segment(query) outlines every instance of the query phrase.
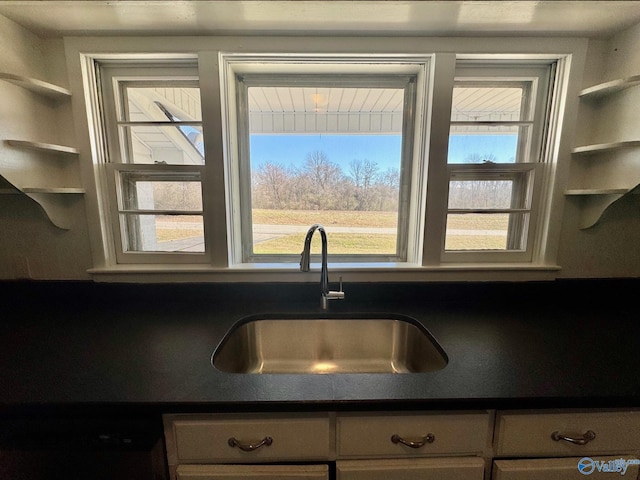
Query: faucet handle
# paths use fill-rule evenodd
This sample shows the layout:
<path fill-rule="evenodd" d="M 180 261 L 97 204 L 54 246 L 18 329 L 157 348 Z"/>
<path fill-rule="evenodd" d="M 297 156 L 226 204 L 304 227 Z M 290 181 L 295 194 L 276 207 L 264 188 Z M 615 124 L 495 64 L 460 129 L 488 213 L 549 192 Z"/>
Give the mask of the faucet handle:
<path fill-rule="evenodd" d="M 331 290 L 326 293 L 325 298 L 330 300 L 339 299 L 343 299 L 345 298 L 345 294 L 343 290 L 342 280 L 342 276 L 340 276 L 339 279 L 339 290 L 337 291 L 331 291 Z"/>

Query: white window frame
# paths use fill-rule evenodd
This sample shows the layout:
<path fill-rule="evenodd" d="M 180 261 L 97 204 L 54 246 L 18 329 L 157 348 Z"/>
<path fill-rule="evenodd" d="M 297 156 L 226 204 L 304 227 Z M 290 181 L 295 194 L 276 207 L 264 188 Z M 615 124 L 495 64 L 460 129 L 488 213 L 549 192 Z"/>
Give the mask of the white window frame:
<path fill-rule="evenodd" d="M 169 119 L 147 122 L 123 121 L 126 102 L 121 88 L 134 84 L 146 87 L 154 85 L 172 87 L 178 86 L 199 87 L 199 75 L 197 65 L 193 60 L 181 59 L 167 62 L 146 62 L 142 60 L 129 65 L 124 61 L 103 62 L 99 67 L 100 89 L 102 96 L 103 121 L 107 147 L 105 166 L 106 182 L 105 203 L 108 207 L 115 257 L 117 264 L 157 264 L 210 263 L 211 255 L 208 246 L 204 208 L 200 211 L 184 210 L 126 210 L 123 205 L 123 194 L 119 178 L 122 172 L 135 172 L 145 175 L 161 174 L 165 178 L 174 178 L 179 181 L 185 178 L 199 178 L 204 197 L 204 189 L 205 165 L 188 165 L 131 163 L 126 160 L 131 149 L 129 136 L 120 131 L 121 127 L 141 125 L 167 126 L 174 128 L 178 124 L 203 126 L 201 121 L 176 122 Z M 205 230 L 203 252 L 176 252 L 127 250 L 125 246 L 129 243 L 127 222 L 122 218 L 123 214 L 136 214 L 138 211 L 142 215 L 202 215 Z"/>
<path fill-rule="evenodd" d="M 530 142 L 525 142 L 519 138 L 515 163 L 478 164 L 447 164 L 447 198 L 445 203 L 448 203 L 448 190 L 450 183 L 455 177 L 474 178 L 478 180 L 496 180 L 502 175 L 507 177 L 515 172 L 528 172 L 528 183 L 526 187 L 527 207 L 520 209 L 509 208 L 500 210 L 474 209 L 452 210 L 446 207 L 440 254 L 441 263 L 473 264 L 504 264 L 531 263 L 543 247 L 536 239 L 540 238 L 541 214 L 542 193 L 548 180 L 544 178 L 545 164 L 550 163 L 547 131 L 553 127 L 554 121 L 551 106 L 553 99 L 556 68 L 556 59 L 542 60 L 531 60 L 514 57 L 497 61 L 490 59 L 458 59 L 452 89 L 457 85 L 475 85 L 486 81 L 489 86 L 494 78 L 498 86 L 528 82 L 531 86 L 529 94 L 534 95 L 534 101 L 528 106 L 534 112 L 527 112 L 528 120 L 484 122 L 470 122 L 451 121 L 450 125 L 469 125 L 493 123 L 497 125 L 531 125 Z M 528 217 L 526 231 L 517 233 L 524 236 L 525 249 L 501 250 L 445 250 L 446 226 L 446 218 L 449 213 L 466 213 L 523 213 Z M 516 232 L 507 232 L 511 235 Z"/>
<path fill-rule="evenodd" d="M 227 199 L 230 217 L 230 260 L 232 265 L 244 265 L 254 263 L 299 262 L 299 255 L 252 255 L 250 250 L 252 246 L 250 184 L 247 138 L 247 119 L 242 113 L 242 90 L 247 84 L 238 81 L 238 77 L 248 78 L 250 83 L 258 79 L 270 85 L 285 77 L 302 81 L 312 75 L 317 76 L 320 82 L 327 83 L 326 76 L 348 76 L 357 81 L 354 85 L 377 86 L 389 86 L 390 78 L 397 78 L 390 83 L 395 87 L 399 86 L 398 79 L 405 83 L 408 76 L 414 78 L 415 88 L 408 89 L 409 93 L 405 100 L 403 136 L 398 237 L 398 255 L 331 255 L 331 262 L 367 264 L 378 263 L 419 262 L 422 247 L 421 236 L 414 233 L 421 231 L 423 223 L 424 160 L 426 153 L 426 118 L 431 56 L 329 55 L 262 55 L 228 54 L 221 53 L 220 57 L 223 103 L 223 116 L 226 120 L 227 169 L 230 173 L 227 182 Z M 412 109 L 406 108 L 408 103 L 412 103 Z"/>

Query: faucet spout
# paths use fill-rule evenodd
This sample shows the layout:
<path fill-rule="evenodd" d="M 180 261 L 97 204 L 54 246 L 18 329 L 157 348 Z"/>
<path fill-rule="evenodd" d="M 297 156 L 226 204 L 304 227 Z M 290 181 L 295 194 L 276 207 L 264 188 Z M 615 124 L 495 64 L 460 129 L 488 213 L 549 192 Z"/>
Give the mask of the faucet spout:
<path fill-rule="evenodd" d="M 314 224 L 309 229 L 306 234 L 300 262 L 300 270 L 307 273 L 310 269 L 310 258 L 311 240 L 316 230 L 320 232 L 322 246 L 321 255 L 321 276 L 320 280 L 321 296 L 321 307 L 323 310 L 328 308 L 328 300 L 335 299 L 344 299 L 344 293 L 342 290 L 342 281 L 340 281 L 340 291 L 330 291 L 328 283 L 327 250 L 327 238 L 325 230 L 323 226 L 319 224 Z"/>

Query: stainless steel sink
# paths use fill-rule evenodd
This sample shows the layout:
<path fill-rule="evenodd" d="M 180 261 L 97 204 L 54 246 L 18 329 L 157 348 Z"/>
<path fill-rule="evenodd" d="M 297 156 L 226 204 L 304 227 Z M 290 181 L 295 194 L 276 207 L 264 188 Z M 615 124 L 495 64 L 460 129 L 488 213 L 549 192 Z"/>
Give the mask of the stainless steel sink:
<path fill-rule="evenodd" d="M 212 365 L 223 372 L 257 374 L 404 373 L 427 372 L 443 369 L 449 360 L 442 348 L 425 328 L 412 318 L 398 315 L 331 316 L 326 318 L 278 315 L 247 318 L 237 323 L 224 338 L 212 356 Z"/>

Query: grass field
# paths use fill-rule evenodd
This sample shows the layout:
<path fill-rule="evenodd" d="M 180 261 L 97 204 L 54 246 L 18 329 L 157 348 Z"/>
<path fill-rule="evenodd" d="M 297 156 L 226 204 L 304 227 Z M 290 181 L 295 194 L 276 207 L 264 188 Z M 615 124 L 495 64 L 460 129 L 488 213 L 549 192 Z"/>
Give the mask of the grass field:
<path fill-rule="evenodd" d="M 332 227 L 397 228 L 397 214 L 393 212 L 321 211 L 273 210 L 261 210 L 255 209 L 252 218 L 253 224 L 268 225 L 287 225 L 310 226 L 316 223 L 322 223 L 328 230 Z M 447 236 L 446 247 L 451 250 L 488 249 L 504 249 L 505 245 L 508 220 L 508 215 L 452 215 L 448 220 L 447 229 L 459 231 Z M 334 254 L 396 254 L 396 236 L 391 234 L 363 233 L 334 233 L 329 235 L 329 253 Z M 163 242 L 201 236 L 203 235 L 202 228 L 190 228 L 190 223 L 201 218 L 183 217 L 166 217 L 158 224 L 157 235 L 158 242 Z M 254 254 L 300 254 L 304 240 L 304 233 L 294 233 L 254 244 Z M 319 237 L 315 235 L 312 251 L 319 252 Z M 490 235 L 485 231 L 502 231 L 505 235 Z"/>
<path fill-rule="evenodd" d="M 370 227 L 377 228 L 397 228 L 397 214 L 393 212 L 320 211 L 253 210 L 253 224 L 278 225 L 300 225 L 309 226 L 315 223 L 322 223 L 325 227 L 336 226 Z M 448 249 L 456 250 L 483 249 L 504 249 L 508 215 L 457 215 L 449 218 L 448 229 L 463 230 L 469 233 L 448 236 L 446 245 Z M 330 237 L 330 254 L 396 254 L 396 236 L 387 234 L 332 233 Z M 256 254 L 283 254 L 300 253 L 304 239 L 304 234 L 292 234 L 253 245 Z M 505 232 L 505 236 L 487 235 L 482 232 L 474 235 L 473 230 L 497 230 Z M 319 252 L 319 242 L 314 241 L 312 251 Z"/>
<path fill-rule="evenodd" d="M 395 228 L 397 225 L 397 216 L 396 212 L 375 212 L 367 211 L 363 212 L 355 211 L 318 211 L 296 210 L 268 210 L 254 209 L 252 218 L 254 224 L 273 225 L 297 225 L 310 226 L 316 223 L 320 223 L 326 226 L 377 227 L 390 227 Z"/>

